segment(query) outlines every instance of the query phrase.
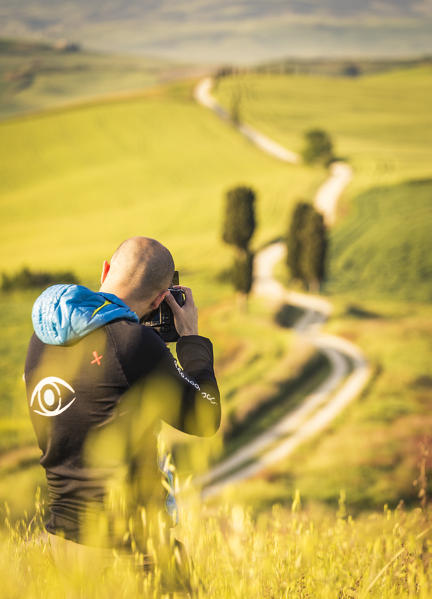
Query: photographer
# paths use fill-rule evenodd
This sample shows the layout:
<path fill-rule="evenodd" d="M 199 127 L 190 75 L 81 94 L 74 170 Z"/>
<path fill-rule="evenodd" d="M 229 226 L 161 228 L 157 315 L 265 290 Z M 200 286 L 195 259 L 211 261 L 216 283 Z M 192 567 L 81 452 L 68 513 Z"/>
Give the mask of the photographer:
<path fill-rule="evenodd" d="M 198 316 L 191 289 L 178 286 L 184 293 L 184 306 L 179 306 L 169 289 L 174 273 L 174 263 L 170 252 L 156 240 L 144 237 L 134 237 L 123 242 L 113 255 L 111 264 L 104 262 L 99 293 L 77 285 L 55 285 L 44 291 L 34 304 L 32 315 L 35 332 L 30 341 L 26 360 L 25 375 L 30 414 L 42 454 L 40 461 L 46 472 L 49 495 L 49 516 L 46 527 L 55 547 L 62 543 L 126 549 L 137 546 L 150 564 L 153 558 L 146 555 L 146 539 L 161 511 L 166 512 L 167 530 L 177 519 L 177 509 L 173 492 L 172 470 L 166 457 L 157 454 L 158 433 L 162 420 L 185 433 L 203 436 L 211 435 L 218 429 L 220 421 L 219 393 L 213 369 L 213 352 L 210 340 L 198 335 Z M 172 312 L 179 337 L 176 347 L 181 369 L 158 333 L 150 327 L 141 325 L 165 300 Z M 108 513 L 114 491 L 120 487 L 119 480 L 126 490 L 123 496 L 123 528 L 118 525 L 119 513 Z"/>

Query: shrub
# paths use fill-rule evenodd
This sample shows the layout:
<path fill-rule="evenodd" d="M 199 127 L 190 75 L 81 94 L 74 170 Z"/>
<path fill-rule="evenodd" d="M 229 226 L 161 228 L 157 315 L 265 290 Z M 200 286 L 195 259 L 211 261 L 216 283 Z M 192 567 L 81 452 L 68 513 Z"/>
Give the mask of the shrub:
<path fill-rule="evenodd" d="M 306 142 L 302 154 L 304 162 L 310 164 L 320 163 L 326 166 L 334 159 L 333 150 L 333 143 L 328 133 L 320 129 L 311 129 L 305 133 L 305 138 Z"/>
<path fill-rule="evenodd" d="M 321 283 L 325 277 L 325 263 L 328 243 L 326 229 L 322 215 L 315 210 L 313 206 L 304 202 L 299 202 L 296 206 L 290 224 L 287 239 L 287 262 L 292 279 L 302 280 L 304 286 L 314 291 L 318 291 Z"/>
<path fill-rule="evenodd" d="M 60 283 L 78 283 L 79 281 L 73 272 L 69 271 L 50 272 L 42 271 L 32 271 L 27 267 L 23 267 L 22 269 L 14 274 L 10 275 L 2 273 L 1 291 L 6 292 L 22 289 L 27 289 L 43 287 L 53 284 Z"/>

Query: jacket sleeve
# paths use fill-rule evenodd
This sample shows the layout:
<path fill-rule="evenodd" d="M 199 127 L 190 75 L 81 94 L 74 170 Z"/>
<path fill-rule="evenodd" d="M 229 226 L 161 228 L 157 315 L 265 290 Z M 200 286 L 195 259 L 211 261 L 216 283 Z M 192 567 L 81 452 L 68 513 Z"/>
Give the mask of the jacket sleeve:
<path fill-rule="evenodd" d="M 138 385 L 141 389 L 141 400 L 148 413 L 158 417 L 174 427 L 186 433 L 201 436 L 210 436 L 219 429 L 221 415 L 220 396 L 213 368 L 213 348 L 209 339 L 198 335 L 181 337 L 177 343 L 177 354 L 180 365 L 157 333 L 147 327 L 133 323 L 123 325 L 116 337 L 116 346 L 122 369 L 131 388 Z"/>
<path fill-rule="evenodd" d="M 208 436 L 214 434 L 219 428 L 221 416 L 220 396 L 213 368 L 213 351 L 212 344 L 208 338 L 196 335 L 181 337 L 176 346 L 180 366 L 167 348 L 158 366 L 158 371 L 163 377 L 173 381 L 178 390 L 177 395 L 180 399 L 178 409 L 168 410 L 162 414 L 162 419 L 176 428 L 187 433 L 202 436 Z"/>

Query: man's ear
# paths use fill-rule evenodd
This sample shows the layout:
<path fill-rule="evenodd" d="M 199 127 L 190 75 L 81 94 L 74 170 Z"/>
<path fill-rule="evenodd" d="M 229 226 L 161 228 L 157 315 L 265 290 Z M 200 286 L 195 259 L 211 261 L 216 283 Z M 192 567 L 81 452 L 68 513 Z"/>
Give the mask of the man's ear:
<path fill-rule="evenodd" d="M 157 309 L 166 296 L 167 294 L 171 292 L 169 290 L 165 290 L 158 294 L 151 303 L 150 306 L 152 310 L 153 310 Z"/>
<path fill-rule="evenodd" d="M 101 284 L 103 284 L 110 269 L 110 264 L 105 260 L 103 263 L 103 265 L 101 275 Z"/>

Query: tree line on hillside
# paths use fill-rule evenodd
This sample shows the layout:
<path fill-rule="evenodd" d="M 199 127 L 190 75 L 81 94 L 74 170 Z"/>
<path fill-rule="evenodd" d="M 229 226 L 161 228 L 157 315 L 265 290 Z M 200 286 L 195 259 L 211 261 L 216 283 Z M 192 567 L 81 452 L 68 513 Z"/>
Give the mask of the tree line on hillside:
<path fill-rule="evenodd" d="M 226 77 L 242 76 L 253 73 L 260 74 L 283 75 L 304 74 L 331 77 L 342 77 L 353 78 L 371 74 L 387 72 L 391 70 L 412 68 L 431 64 L 432 60 L 431 54 L 417 57 L 403 58 L 363 58 L 359 57 L 355 60 L 340 58 L 323 58 L 319 59 L 299 58 L 282 59 L 250 66 L 242 66 L 226 64 L 218 68 L 214 74 L 215 79 L 221 80 Z"/>

